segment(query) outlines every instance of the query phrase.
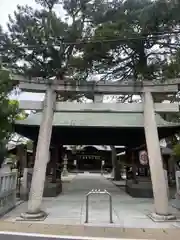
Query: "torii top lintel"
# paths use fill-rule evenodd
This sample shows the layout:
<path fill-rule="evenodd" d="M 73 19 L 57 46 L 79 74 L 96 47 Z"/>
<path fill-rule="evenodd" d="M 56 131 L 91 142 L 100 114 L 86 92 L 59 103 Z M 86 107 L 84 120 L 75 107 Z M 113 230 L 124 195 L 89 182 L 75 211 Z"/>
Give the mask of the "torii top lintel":
<path fill-rule="evenodd" d="M 28 92 L 46 92 L 48 86 L 50 85 L 57 92 L 68 92 L 87 93 L 92 92 L 95 94 L 118 94 L 141 93 L 147 91 L 154 93 L 174 93 L 178 92 L 180 81 L 180 79 L 169 79 L 164 82 L 151 81 L 139 81 L 135 83 L 131 80 L 124 82 L 120 81 L 110 82 L 101 81 L 95 82 L 96 81 L 82 82 L 80 81 L 78 82 L 71 79 L 63 80 L 52 79 L 34 78 L 27 78 L 17 75 L 13 75 L 10 79 L 17 81 L 21 90 Z"/>

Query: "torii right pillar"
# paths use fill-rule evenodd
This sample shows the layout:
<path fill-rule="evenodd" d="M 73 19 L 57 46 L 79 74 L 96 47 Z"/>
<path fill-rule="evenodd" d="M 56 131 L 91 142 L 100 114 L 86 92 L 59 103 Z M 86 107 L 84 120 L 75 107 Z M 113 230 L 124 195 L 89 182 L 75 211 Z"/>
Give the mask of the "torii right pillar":
<path fill-rule="evenodd" d="M 144 125 L 146 142 L 149 160 L 150 169 L 151 175 L 152 186 L 153 188 L 154 202 L 155 212 L 151 213 L 149 216 L 152 220 L 157 221 L 162 221 L 173 220 L 176 218 L 171 214 L 169 213 L 168 208 L 169 210 L 168 203 L 168 192 L 167 183 L 165 177 L 165 172 L 164 172 L 162 159 L 158 134 L 155 115 L 153 98 L 151 92 L 147 91 L 146 90 L 143 94 L 144 106 Z"/>

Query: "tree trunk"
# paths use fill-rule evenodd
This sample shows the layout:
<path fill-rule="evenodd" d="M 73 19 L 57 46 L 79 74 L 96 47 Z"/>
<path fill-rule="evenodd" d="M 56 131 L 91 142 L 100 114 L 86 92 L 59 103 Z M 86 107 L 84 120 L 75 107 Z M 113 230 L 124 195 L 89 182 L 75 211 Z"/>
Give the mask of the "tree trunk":
<path fill-rule="evenodd" d="M 121 180 L 120 168 L 119 164 L 117 160 L 117 155 L 115 147 L 111 145 L 110 148 L 111 146 L 112 156 L 112 163 L 114 174 L 114 180 L 117 181 Z"/>

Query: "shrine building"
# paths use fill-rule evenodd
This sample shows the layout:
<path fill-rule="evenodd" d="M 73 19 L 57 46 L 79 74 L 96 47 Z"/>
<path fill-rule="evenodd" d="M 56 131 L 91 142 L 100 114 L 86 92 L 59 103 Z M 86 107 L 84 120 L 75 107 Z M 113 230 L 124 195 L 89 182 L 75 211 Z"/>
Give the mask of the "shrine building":
<path fill-rule="evenodd" d="M 68 158 L 67 153 L 63 148 L 64 145 L 109 145 L 113 149 L 112 156 L 114 153 L 114 146 L 119 145 L 125 147 L 125 162 L 132 166 L 127 166 L 126 192 L 135 197 L 147 197 L 154 196 L 154 212 L 150 213 L 150 218 L 163 221 L 176 219 L 169 211 L 168 204 L 167 167 L 161 153 L 159 141 L 180 131 L 180 124 L 165 121 L 159 113 L 179 112 L 179 105 L 175 103 L 159 103 L 155 102 L 155 95 L 161 96 L 167 94 L 176 94 L 179 89 L 179 81 L 172 83 L 169 80 L 163 83 L 140 81 L 136 85 L 131 82 L 122 85 L 120 81 L 109 83 L 101 81 L 97 83 L 75 84 L 70 80 L 65 82 L 52 80 L 45 81 L 43 78 L 38 84 L 36 79 L 29 80 L 16 76 L 13 79 L 19 82 L 20 89 L 32 92 L 45 92 L 45 99 L 42 103 L 34 101 L 24 101 L 20 103 L 20 108 L 27 110 L 38 110 L 35 114 L 30 114 L 28 118 L 24 120 L 16 121 L 15 126 L 15 131 L 20 134 L 34 141 L 34 168 L 31 185 L 27 211 L 21 214 L 22 219 L 43 219 L 47 214 L 41 210 L 42 198 L 47 189 L 47 174 L 52 174 L 52 182 L 56 186 L 57 183 L 58 192 L 61 185 L 61 170 L 63 165 L 62 175 L 66 174 Z M 94 93 L 94 103 L 90 104 L 63 102 L 58 102 L 58 95 L 66 93 Z M 141 95 L 142 103 L 120 103 L 104 104 L 102 101 L 102 95 L 126 95 L 131 94 Z M 105 160 L 98 157 L 89 164 L 84 161 L 78 166 L 81 168 L 86 165 L 86 168 L 90 168 L 99 161 L 104 164 Z M 112 157 L 112 162 L 114 174 L 118 175 L 119 163 L 116 159 Z M 72 154 L 77 165 L 77 157 L 76 153 Z"/>
<path fill-rule="evenodd" d="M 120 148 L 117 153 L 125 152 L 124 156 L 119 159 L 120 164 L 126 167 L 126 176 L 127 174 L 126 189 L 127 193 L 134 197 L 153 197 L 152 185 L 150 179 L 149 163 L 144 166 L 139 162 L 139 152 L 142 150 L 146 150 L 145 141 L 143 117 L 143 113 L 87 113 L 55 112 L 54 115 L 52 135 L 50 149 L 51 150 L 49 166 L 56 160 L 56 166 L 58 169 L 58 162 L 61 167 L 60 173 L 61 172 L 63 163 L 63 157 L 66 152 L 68 159 L 68 170 L 77 170 L 78 172 L 89 171 L 100 171 L 102 161 L 104 161 L 104 169 L 112 169 L 112 162 L 111 151 L 98 150 L 92 147 L 85 147 L 83 151 L 77 150 L 75 154 L 64 146 L 66 145 L 80 145 L 85 144 L 90 145 L 94 144 L 99 145 L 119 145 L 124 146 L 124 148 Z M 16 121 L 15 128 L 16 132 L 32 140 L 35 144 L 35 150 L 36 147 L 39 129 L 41 121 L 42 113 L 31 113 L 27 119 Z M 165 121 L 160 115 L 156 113 L 156 119 L 159 137 L 160 140 L 174 134 L 180 130 L 180 124 Z M 168 170 L 168 158 L 163 156 L 164 169 Z M 128 168 L 136 169 L 132 171 L 131 177 L 128 174 Z M 58 155 L 57 159 L 53 159 L 55 155 L 54 150 Z M 78 163 L 74 164 L 74 159 Z M 141 182 L 143 180 L 143 188 Z M 137 184 L 133 184 L 135 180 Z M 52 195 L 46 194 L 48 196 Z"/>

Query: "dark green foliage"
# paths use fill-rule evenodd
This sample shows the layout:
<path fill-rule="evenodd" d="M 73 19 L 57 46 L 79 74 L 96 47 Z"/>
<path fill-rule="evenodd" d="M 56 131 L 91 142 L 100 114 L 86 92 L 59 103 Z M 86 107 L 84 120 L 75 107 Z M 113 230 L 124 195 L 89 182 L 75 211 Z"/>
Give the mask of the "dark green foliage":
<path fill-rule="evenodd" d="M 60 18 L 55 11 L 55 6 L 60 1 L 54 0 L 36 0 L 37 3 L 41 4 L 42 10 L 35 10 L 28 6 L 17 6 L 17 9 L 14 13 L 14 18 L 10 17 L 8 25 L 10 33 L 7 41 L 11 46 L 8 53 L 11 65 L 13 64 L 16 71 L 30 76 L 50 78 L 51 77 L 56 77 L 59 79 L 63 79 L 65 74 L 71 76 L 77 77 L 79 78 L 80 73 L 82 73 L 82 77 L 87 76 L 84 74 L 85 70 L 85 62 L 82 61 L 82 57 L 76 55 L 77 49 L 75 44 L 77 40 L 82 38 L 85 31 L 85 6 L 84 1 L 63 1 L 63 7 L 66 12 L 71 23 L 68 23 Z M 16 65 L 17 61 L 23 61 L 24 65 L 21 67 Z M 8 50 L 4 47 L 6 54 Z M 75 73 L 79 73 L 79 76 Z"/>
<path fill-rule="evenodd" d="M 11 101 L 9 100 L 8 96 L 10 92 L 13 88 L 12 81 L 10 80 L 9 73 L 7 70 L 0 70 L 0 142 L 3 140 L 8 138 L 12 131 L 12 125 L 14 122 L 15 118 L 19 112 L 17 102 Z"/>
<path fill-rule="evenodd" d="M 0 169 L 3 162 L 4 162 L 4 158 L 7 157 L 7 150 L 5 146 L 6 146 L 5 142 L 1 142 L 0 145 Z"/>
<path fill-rule="evenodd" d="M 128 0 L 124 1 L 111 1 L 111 9 L 107 10 L 103 15 L 104 16 L 95 27 L 95 30 L 92 37 L 93 40 L 99 42 L 97 44 L 91 43 L 86 46 L 84 56 L 86 58 L 90 65 L 93 65 L 95 71 L 106 74 L 109 78 L 121 79 L 132 78 L 137 79 L 139 75 L 143 76 L 146 80 L 150 80 L 158 78 L 163 78 L 162 70 L 167 63 L 168 59 L 173 56 L 179 47 L 179 33 L 172 36 L 173 32 L 179 32 L 179 27 L 180 17 L 178 13 L 180 6 L 178 1 L 173 1 L 159 0 L 155 1 L 147 0 Z"/>
<path fill-rule="evenodd" d="M 145 79 L 163 78 L 169 58 L 175 54 L 179 45 L 179 35 L 172 36 L 172 32 L 179 31 L 179 25 L 180 19 L 179 14 L 180 6 L 178 1 L 173 1 L 159 0 L 155 1 L 149 0 L 116 0 L 110 1 L 96 0 L 92 1 L 86 0 L 37 0 L 35 1 L 42 6 L 40 10 L 34 9 L 28 6 L 17 6 L 17 10 L 14 13 L 14 17 L 10 17 L 8 24 L 10 35 L 4 34 L 2 44 L 4 52 L 4 62 L 7 62 L 9 66 L 19 72 L 30 76 L 50 78 L 55 76 L 59 79 L 63 79 L 65 75 L 70 76 L 74 80 L 87 80 L 88 74 L 97 73 L 107 74 L 107 78 L 123 79 L 130 78 L 137 79 L 138 75 L 142 75 Z M 55 12 L 56 6 L 60 7 L 64 10 L 66 17 L 66 21 Z M 24 66 L 17 66 L 17 61 L 22 61 Z M 71 98 L 69 95 L 64 98 Z M 90 39 L 91 43 L 87 43 Z"/>
<path fill-rule="evenodd" d="M 1 44 L 1 53 L 5 56 L 3 59 L 3 63 L 16 73 L 23 74 L 30 77 L 37 77 L 50 78 L 55 77 L 60 80 L 64 79 L 64 76 L 71 77 L 71 81 L 86 81 L 89 74 L 88 62 L 84 60 L 79 52 L 80 46 L 77 45 L 78 40 L 86 37 L 91 29 L 91 17 L 92 19 L 91 7 L 97 16 L 102 1 L 97 0 L 93 3 L 88 0 L 69 0 L 61 1 L 61 8 L 63 8 L 69 21 L 69 22 L 62 19 L 55 10 L 55 8 L 60 1 L 54 0 L 36 0 L 37 3 L 41 5 L 41 10 L 34 9 L 28 6 L 17 6 L 14 16 L 10 16 L 8 26 L 9 30 L 9 34 L 4 34 L 3 41 Z M 66 100 L 69 99 L 73 100 L 79 98 L 80 96 L 64 94 L 59 98 Z M 17 64 L 21 61 L 21 65 Z"/>
<path fill-rule="evenodd" d="M 128 0 L 124 1 L 120 0 L 107 1 L 103 0 L 65 0 L 61 1 L 55 0 L 37 0 L 35 1 L 42 6 L 40 10 L 34 9 L 28 6 L 17 6 L 17 10 L 14 13 L 14 17 L 10 16 L 8 25 L 10 33 L 7 37 L 5 33 L 0 43 L 3 48 L 3 60 L 12 68 L 18 72 L 31 76 L 48 78 L 55 77 L 62 80 L 65 76 L 71 76 L 73 80 L 87 80 L 88 74 L 97 73 L 106 74 L 107 79 L 111 78 L 120 79 L 132 78 L 137 79 L 139 74 L 149 80 L 173 75 L 167 74 L 168 60 L 174 56 L 179 46 L 179 34 L 172 35 L 173 32 L 179 32 L 179 28 L 180 16 L 179 15 L 180 5 L 178 1 L 173 1 L 159 0 L 155 1 L 149 0 Z M 55 10 L 57 6 L 64 10 L 66 17 L 65 21 Z M 22 61 L 21 67 L 17 66 L 18 61 Z M 177 75 L 176 69 L 168 72 L 172 72 Z M 81 40 L 81 44 L 77 43 Z M 91 42 L 87 44 L 90 39 Z"/>
<path fill-rule="evenodd" d="M 13 124 L 20 111 L 19 111 L 18 107 L 18 103 L 15 101 L 10 101 L 8 97 L 9 94 L 13 88 L 13 83 L 10 79 L 8 70 L 0 69 L 0 165 L 2 164 L 3 160 L 7 153 L 6 149 L 5 145 L 6 147 L 7 142 L 13 131 Z"/>

